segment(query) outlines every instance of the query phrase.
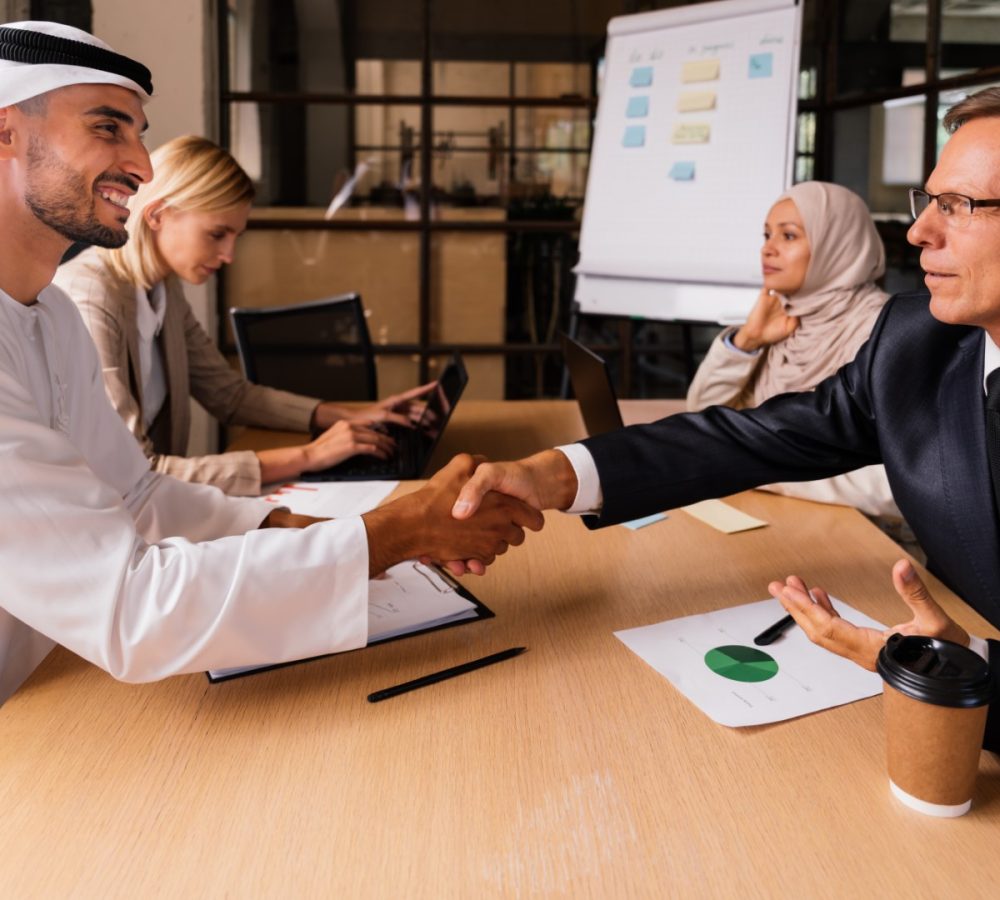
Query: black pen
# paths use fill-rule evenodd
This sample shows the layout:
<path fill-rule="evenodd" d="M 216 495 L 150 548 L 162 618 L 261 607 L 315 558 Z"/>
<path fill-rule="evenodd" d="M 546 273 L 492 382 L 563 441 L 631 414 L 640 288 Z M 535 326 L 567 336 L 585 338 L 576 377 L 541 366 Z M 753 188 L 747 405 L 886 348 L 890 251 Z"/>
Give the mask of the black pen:
<path fill-rule="evenodd" d="M 443 670 L 372 693 L 367 698 L 369 702 L 373 703 L 463 674 L 517 656 L 525 651 L 527 647 L 513 647 L 506 650 Z"/>
<path fill-rule="evenodd" d="M 771 644 L 795 623 L 794 617 L 789 614 L 767 628 L 753 639 L 755 645 L 762 646 Z"/>

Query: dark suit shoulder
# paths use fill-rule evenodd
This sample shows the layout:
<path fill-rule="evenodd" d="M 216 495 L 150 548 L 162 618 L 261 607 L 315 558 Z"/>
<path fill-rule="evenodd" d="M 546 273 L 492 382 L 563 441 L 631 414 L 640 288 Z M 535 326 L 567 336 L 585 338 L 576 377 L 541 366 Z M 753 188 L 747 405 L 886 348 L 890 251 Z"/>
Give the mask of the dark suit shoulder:
<path fill-rule="evenodd" d="M 978 331 L 976 327 L 972 326 L 947 324 L 935 318 L 930 311 L 930 293 L 924 290 L 894 294 L 886 303 L 875 329 L 890 322 L 892 328 L 904 328 L 916 335 L 925 334 L 932 339 L 939 338 L 954 343 L 966 335 Z"/>
<path fill-rule="evenodd" d="M 878 368 L 899 366 L 901 375 L 913 371 L 913 360 L 921 360 L 924 371 L 928 373 L 938 365 L 946 362 L 961 344 L 979 340 L 982 330 L 973 326 L 947 324 L 936 319 L 930 312 L 930 296 L 927 290 L 894 294 L 885 305 L 872 331 L 870 352 L 872 365 Z"/>

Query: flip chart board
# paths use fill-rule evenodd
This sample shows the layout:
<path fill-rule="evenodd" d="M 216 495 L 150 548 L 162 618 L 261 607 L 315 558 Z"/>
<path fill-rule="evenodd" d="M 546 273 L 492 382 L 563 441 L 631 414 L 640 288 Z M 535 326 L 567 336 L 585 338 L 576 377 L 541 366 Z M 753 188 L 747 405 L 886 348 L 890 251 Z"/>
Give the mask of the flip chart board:
<path fill-rule="evenodd" d="M 792 180 L 801 16 L 798 0 L 723 0 L 611 19 L 609 23 L 604 78 L 598 108 L 581 232 L 576 298 L 583 313 L 615 313 L 667 320 L 741 321 L 755 301 L 761 280 L 759 254 L 763 224 L 768 209 Z"/>

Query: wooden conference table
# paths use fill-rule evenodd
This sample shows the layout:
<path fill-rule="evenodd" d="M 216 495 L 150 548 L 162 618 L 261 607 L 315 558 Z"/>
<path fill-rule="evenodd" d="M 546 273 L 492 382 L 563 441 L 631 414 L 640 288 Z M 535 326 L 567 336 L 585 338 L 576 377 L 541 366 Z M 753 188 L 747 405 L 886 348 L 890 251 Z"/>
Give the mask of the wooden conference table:
<path fill-rule="evenodd" d="M 973 812 L 958 820 L 934 820 L 905 809 L 890 796 L 885 773 L 881 700 L 876 698 L 777 725 L 735 730 L 714 724 L 615 638 L 612 631 L 763 598 L 769 579 L 796 571 L 885 622 L 897 621 L 900 613 L 887 573 L 899 550 L 853 510 L 750 492 L 731 498 L 733 505 L 770 522 L 767 528 L 726 536 L 680 512 L 636 533 L 619 526 L 592 533 L 568 516 L 549 513 L 546 528 L 469 585 L 496 613 L 496 618 L 213 686 L 197 674 L 137 687 L 123 684 L 59 648 L 0 711 L 0 896 L 406 897 L 995 897 L 1000 805 L 998 758 L 984 753 Z M 580 421 L 570 403 L 467 403 L 456 412 L 446 447 L 519 454 L 580 435 Z M 371 690 L 522 643 L 530 651 L 512 661 L 372 706 L 364 699 Z M 965 627 L 984 636 L 997 633 L 938 584 L 935 594 Z M 652 416 L 653 408 L 639 406 L 631 416 Z"/>

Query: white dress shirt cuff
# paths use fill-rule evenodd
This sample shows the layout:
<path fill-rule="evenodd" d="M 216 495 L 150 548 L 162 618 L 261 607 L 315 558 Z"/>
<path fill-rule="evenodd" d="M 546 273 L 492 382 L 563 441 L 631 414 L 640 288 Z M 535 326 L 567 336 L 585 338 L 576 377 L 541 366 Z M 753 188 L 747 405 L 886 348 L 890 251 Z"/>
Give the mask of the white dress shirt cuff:
<path fill-rule="evenodd" d="M 571 506 L 565 512 L 572 514 L 590 514 L 599 512 L 603 504 L 603 496 L 599 476 L 592 456 L 585 446 L 579 443 L 559 446 L 555 448 L 566 456 L 574 470 L 578 483 L 578 490 Z"/>
<path fill-rule="evenodd" d="M 969 648 L 975 652 L 988 662 L 989 662 L 989 647 L 987 641 L 982 638 L 970 635 L 969 644 Z"/>

